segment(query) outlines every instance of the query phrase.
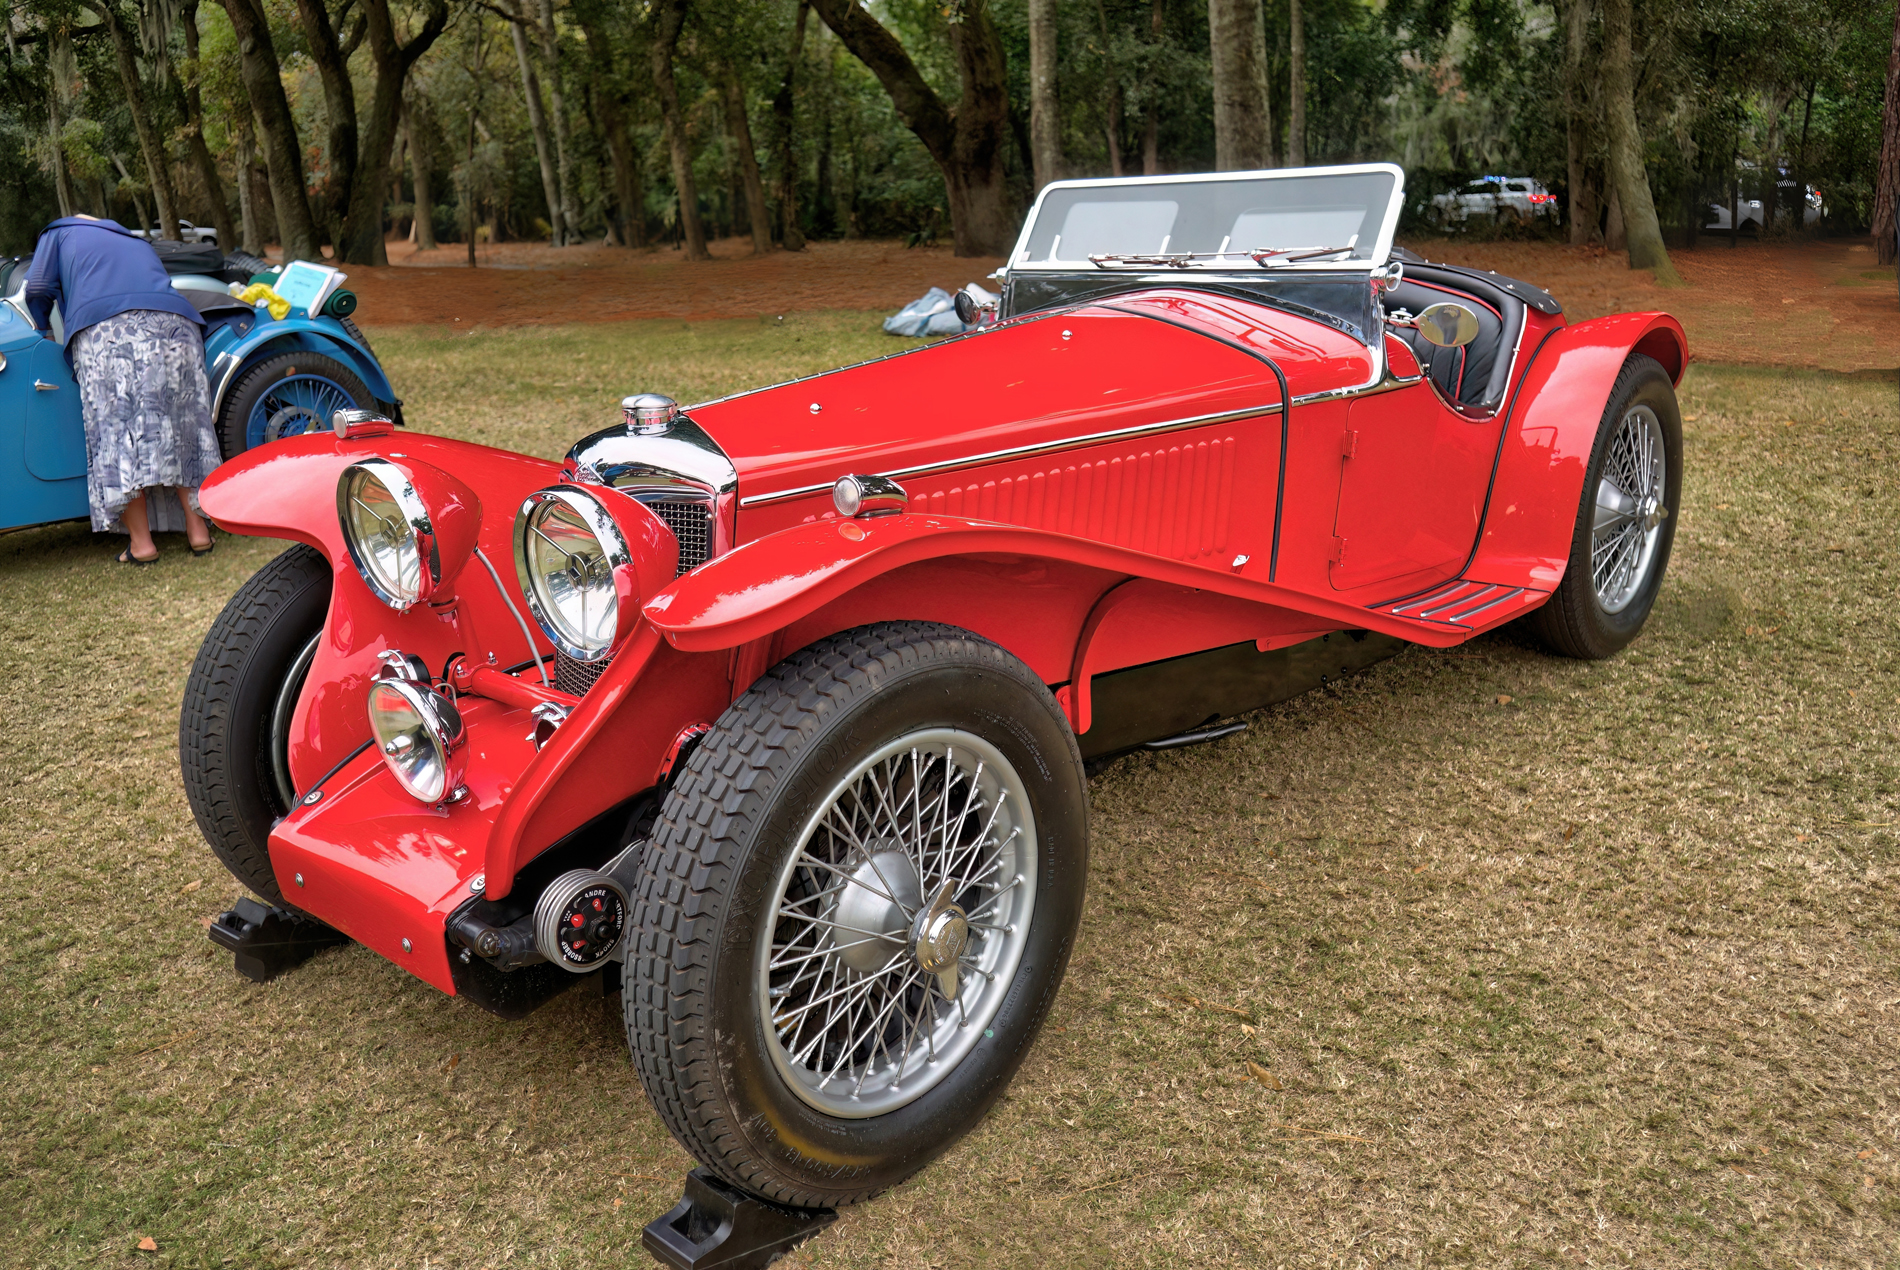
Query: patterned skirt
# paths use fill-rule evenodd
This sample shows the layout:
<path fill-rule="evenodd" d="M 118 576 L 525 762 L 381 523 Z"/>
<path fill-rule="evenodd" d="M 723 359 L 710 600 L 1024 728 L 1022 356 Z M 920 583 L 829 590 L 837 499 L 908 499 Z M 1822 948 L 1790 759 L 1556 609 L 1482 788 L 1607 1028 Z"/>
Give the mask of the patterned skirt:
<path fill-rule="evenodd" d="M 128 503 L 146 489 L 159 491 L 146 500 L 150 526 L 155 533 L 185 530 L 184 514 L 169 487 L 185 487 L 196 509 L 196 489 L 222 459 L 211 417 L 201 332 L 189 319 L 171 312 L 131 310 L 87 327 L 74 337 L 73 358 L 87 441 L 88 493 L 94 532 L 125 532 L 120 516 Z"/>

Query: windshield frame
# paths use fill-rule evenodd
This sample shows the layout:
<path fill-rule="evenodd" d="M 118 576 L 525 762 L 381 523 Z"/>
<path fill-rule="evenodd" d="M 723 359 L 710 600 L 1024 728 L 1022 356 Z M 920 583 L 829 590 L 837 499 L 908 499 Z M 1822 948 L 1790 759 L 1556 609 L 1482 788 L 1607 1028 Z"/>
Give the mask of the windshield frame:
<path fill-rule="evenodd" d="M 1079 263 L 1072 261 L 1023 261 L 1031 235 L 1051 191 L 1158 186 L 1224 181 L 1253 181 L 1385 173 L 1393 176 L 1393 191 L 1381 218 L 1369 258 L 1342 260 L 1331 258 L 1274 264 L 1271 271 L 1374 273 L 1387 267 L 1404 197 L 1404 171 L 1390 162 L 1361 164 L 1206 173 L 1185 173 L 1154 176 L 1082 179 L 1051 182 L 1038 194 L 1000 275 L 1019 273 L 1075 273 Z M 1255 275 L 1268 271 L 1250 258 L 1228 258 L 1220 260 L 1194 260 L 1172 280 L 1178 283 L 1181 275 L 1205 273 L 1237 273 Z M 1134 271 L 1151 272 L 1153 267 L 1134 266 Z"/>

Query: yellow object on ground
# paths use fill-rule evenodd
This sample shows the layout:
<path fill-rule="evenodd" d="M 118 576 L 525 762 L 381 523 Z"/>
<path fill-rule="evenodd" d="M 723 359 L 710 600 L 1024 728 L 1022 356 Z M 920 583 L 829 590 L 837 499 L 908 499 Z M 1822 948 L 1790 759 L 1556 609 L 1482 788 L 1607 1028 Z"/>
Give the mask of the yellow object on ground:
<path fill-rule="evenodd" d="M 282 321 L 288 314 L 292 304 L 265 283 L 253 283 L 240 292 L 236 298 L 243 302 L 254 305 L 262 301 L 267 307 L 273 319 Z"/>

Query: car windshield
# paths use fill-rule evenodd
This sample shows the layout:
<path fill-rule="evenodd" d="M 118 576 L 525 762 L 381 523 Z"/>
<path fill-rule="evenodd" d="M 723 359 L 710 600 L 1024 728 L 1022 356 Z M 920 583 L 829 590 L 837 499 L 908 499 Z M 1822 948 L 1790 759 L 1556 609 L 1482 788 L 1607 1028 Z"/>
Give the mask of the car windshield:
<path fill-rule="evenodd" d="M 1045 189 L 1018 243 L 1010 269 L 1061 269 L 1158 266 L 1258 270 L 1272 252 L 1274 265 L 1298 268 L 1378 265 L 1385 260 L 1399 205 L 1401 172 L 1388 164 L 1362 167 L 1199 177 L 1174 177 L 1054 183 Z"/>

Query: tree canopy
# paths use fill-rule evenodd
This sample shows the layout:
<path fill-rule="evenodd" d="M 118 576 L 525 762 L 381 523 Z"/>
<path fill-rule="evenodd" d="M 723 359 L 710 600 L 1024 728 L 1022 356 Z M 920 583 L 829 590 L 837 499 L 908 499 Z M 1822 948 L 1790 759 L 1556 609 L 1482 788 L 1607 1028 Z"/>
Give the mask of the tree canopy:
<path fill-rule="evenodd" d="M 1558 195 L 1569 237 L 1639 252 L 1688 239 L 1737 198 L 1764 200 L 1763 233 L 1863 232 L 1877 219 L 1883 145 L 1900 146 L 1889 80 L 1900 83 L 1894 0 L 1555 0 L 800 0 L 13 0 L 0 88 L 0 251 L 23 252 L 54 215 L 83 211 L 175 234 L 177 220 L 216 227 L 227 250 L 279 244 L 286 254 L 379 264 L 391 234 L 425 246 L 511 239 L 678 246 L 697 256 L 709 237 L 748 236 L 757 251 L 852 235 L 952 243 L 966 255 L 1004 251 L 1040 181 L 1075 176 L 1389 159 L 1407 168 L 1413 218 L 1425 216 L 1432 195 L 1483 173 L 1532 176 Z M 1800 190 L 1818 190 L 1825 218 L 1805 227 Z"/>

